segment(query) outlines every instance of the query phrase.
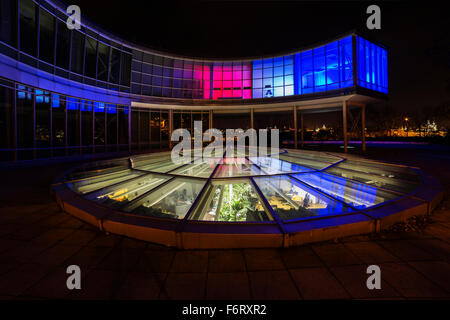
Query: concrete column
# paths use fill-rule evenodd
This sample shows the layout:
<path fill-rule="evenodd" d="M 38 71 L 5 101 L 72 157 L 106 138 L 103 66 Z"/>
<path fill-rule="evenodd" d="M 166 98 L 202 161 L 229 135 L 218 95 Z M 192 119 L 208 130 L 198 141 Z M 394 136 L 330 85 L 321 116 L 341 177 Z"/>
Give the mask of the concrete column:
<path fill-rule="evenodd" d="M 348 150 L 348 145 L 347 126 L 347 101 L 343 101 L 343 105 L 342 109 L 343 113 L 343 130 L 344 148 L 344 152 L 347 152 Z"/>
<path fill-rule="evenodd" d="M 366 107 L 367 106 L 363 105 L 361 111 L 361 116 L 362 130 L 361 134 L 362 150 L 364 153 L 366 150 L 366 142 L 365 131 L 366 121 L 366 117 L 365 110 L 366 112 Z"/>
<path fill-rule="evenodd" d="M 300 113 L 301 131 L 301 146 L 303 149 L 304 145 L 304 122 L 303 113 Z"/>
<path fill-rule="evenodd" d="M 298 147 L 298 133 L 297 116 L 297 108 L 295 105 L 293 109 L 294 115 L 294 148 L 297 149 Z"/>

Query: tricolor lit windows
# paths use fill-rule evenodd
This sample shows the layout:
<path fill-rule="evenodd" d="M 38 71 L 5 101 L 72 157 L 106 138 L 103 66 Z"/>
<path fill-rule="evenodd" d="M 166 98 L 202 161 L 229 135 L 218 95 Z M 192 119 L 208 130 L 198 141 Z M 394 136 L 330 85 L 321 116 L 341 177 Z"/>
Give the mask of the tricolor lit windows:
<path fill-rule="evenodd" d="M 357 70 L 358 78 L 358 85 L 370 89 L 386 93 L 388 92 L 387 63 L 387 51 L 384 49 L 358 36 L 357 39 L 357 50 L 358 72 Z"/>
<path fill-rule="evenodd" d="M 132 87 L 135 93 L 144 95 L 188 99 L 214 99 L 212 100 L 267 98 L 316 93 L 352 87 L 356 84 L 353 75 L 356 67 L 354 63 L 353 51 L 357 48 L 358 61 L 358 85 L 377 91 L 387 92 L 387 51 L 356 36 L 356 48 L 353 48 L 353 34 L 343 38 L 318 47 L 302 51 L 292 55 L 246 61 L 202 61 L 174 59 L 146 53 L 141 56 L 135 55 L 140 61 L 133 60 Z"/>

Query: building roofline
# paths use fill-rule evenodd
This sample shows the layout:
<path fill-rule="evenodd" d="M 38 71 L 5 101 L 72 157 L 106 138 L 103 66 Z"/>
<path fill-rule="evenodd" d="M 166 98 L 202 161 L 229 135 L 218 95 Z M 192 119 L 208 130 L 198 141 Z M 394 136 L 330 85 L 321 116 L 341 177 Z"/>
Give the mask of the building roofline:
<path fill-rule="evenodd" d="M 153 48 L 150 46 L 144 46 L 130 40 L 126 40 L 87 18 L 82 15 L 81 24 L 84 27 L 90 29 L 91 32 L 97 33 L 104 38 L 115 42 L 129 49 L 143 52 L 169 58 L 187 60 L 199 62 L 221 62 L 244 61 L 249 61 L 291 55 L 316 48 L 346 37 L 361 34 L 355 29 L 349 30 L 348 32 L 342 33 L 328 39 L 315 42 L 299 48 L 278 53 L 252 56 L 246 56 L 230 58 L 218 57 L 194 57 L 160 50 Z M 48 3 L 68 17 L 65 8 L 69 7 L 63 0 L 44 0 Z M 377 42 L 369 41 L 368 41 L 386 48 L 385 46 L 381 45 Z M 360 35 L 367 39 L 364 33 Z"/>

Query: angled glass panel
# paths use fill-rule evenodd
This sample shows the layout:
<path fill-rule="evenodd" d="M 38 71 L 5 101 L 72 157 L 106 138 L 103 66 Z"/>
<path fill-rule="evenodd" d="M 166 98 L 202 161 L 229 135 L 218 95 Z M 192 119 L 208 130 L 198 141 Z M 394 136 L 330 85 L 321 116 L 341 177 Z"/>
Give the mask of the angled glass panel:
<path fill-rule="evenodd" d="M 281 160 L 275 157 L 249 157 L 250 161 L 258 166 L 263 172 L 263 174 L 273 174 L 293 172 L 305 172 L 313 170 L 308 167 L 293 163 Z"/>
<path fill-rule="evenodd" d="M 283 153 L 283 155 L 302 158 L 331 164 L 336 163 L 342 160 L 343 159 L 332 155 L 321 152 L 309 152 L 305 150 L 289 150 L 288 153 Z"/>
<path fill-rule="evenodd" d="M 352 206 L 359 209 L 365 208 L 398 198 L 398 194 L 393 193 L 381 190 L 373 186 L 368 185 L 349 180 L 338 176 L 323 172 L 318 172 L 311 174 L 302 174 L 294 175 L 296 178 L 319 190 Z"/>
<path fill-rule="evenodd" d="M 170 173 L 189 176 L 208 178 L 212 173 L 217 164 L 217 161 L 213 158 L 209 158 L 211 159 L 206 159 L 198 163 L 192 163 L 175 170 Z"/>
<path fill-rule="evenodd" d="M 289 220 L 310 217 L 315 217 L 347 213 L 353 210 L 348 206 L 324 195 L 302 184 L 296 180 L 286 175 L 283 176 L 261 177 L 255 177 L 254 180 L 273 209 L 282 220 Z"/>
<path fill-rule="evenodd" d="M 69 188 L 78 193 L 83 194 L 109 186 L 113 184 L 121 182 L 141 175 L 144 173 L 128 169 L 112 172 L 108 172 L 78 181 L 71 182 L 66 184 Z"/>
<path fill-rule="evenodd" d="M 264 174 L 259 168 L 252 164 L 245 158 L 235 158 L 227 157 L 223 159 L 223 164 L 220 164 L 215 174 L 214 178 L 227 177 L 248 176 L 259 175 Z"/>
<path fill-rule="evenodd" d="M 423 184 L 420 175 L 408 168 L 403 167 L 391 166 L 387 164 L 383 164 L 371 163 L 351 160 L 347 160 L 339 164 L 326 170 L 327 171 L 345 178 L 356 180 L 370 185 L 404 193 L 410 193 Z"/>
<path fill-rule="evenodd" d="M 135 165 L 135 168 L 141 170 L 147 171 L 151 171 L 163 173 L 166 173 L 170 171 L 180 167 L 184 165 L 172 162 L 171 158 L 169 157 L 167 158 L 159 159 L 155 159 L 155 161 L 151 161 L 150 163 L 146 162 L 139 163 L 138 165 Z"/>
<path fill-rule="evenodd" d="M 278 157 L 282 160 L 283 160 L 300 165 L 303 167 L 305 167 L 313 169 L 319 169 L 319 170 L 327 167 L 333 163 L 325 162 L 323 162 L 306 158 L 302 158 L 293 156 L 289 154 L 283 154 Z"/>
<path fill-rule="evenodd" d="M 123 183 L 113 185 L 94 192 L 86 196 L 87 199 L 100 203 L 109 207 L 116 208 L 123 206 L 138 197 L 163 183 L 170 179 L 170 177 L 156 174 L 147 174 L 136 179 L 128 180 Z"/>
<path fill-rule="evenodd" d="M 168 183 L 156 189 L 148 195 L 138 199 L 134 202 L 124 208 L 123 210 L 131 213 L 146 216 L 160 217 L 182 219 L 186 214 L 194 202 L 206 182 L 205 180 L 201 180 L 185 178 L 175 178 Z"/>
<path fill-rule="evenodd" d="M 266 221 L 270 220 L 268 215 L 265 211 L 263 205 L 250 181 L 246 179 L 237 181 L 225 182 L 213 181 L 208 187 L 202 199 L 190 219 L 195 220 L 233 222 L 245 222 Z"/>

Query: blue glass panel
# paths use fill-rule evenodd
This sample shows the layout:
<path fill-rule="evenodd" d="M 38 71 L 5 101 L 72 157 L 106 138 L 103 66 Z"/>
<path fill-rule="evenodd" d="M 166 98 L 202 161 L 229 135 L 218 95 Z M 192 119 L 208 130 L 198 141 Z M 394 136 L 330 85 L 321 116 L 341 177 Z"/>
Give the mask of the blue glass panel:
<path fill-rule="evenodd" d="M 253 78 L 255 79 L 262 78 L 262 69 L 257 69 L 255 70 L 254 68 L 253 73 Z"/>
<path fill-rule="evenodd" d="M 339 40 L 339 48 L 340 68 L 341 72 L 340 75 L 341 87 L 345 87 L 353 85 L 352 81 L 353 77 L 353 68 L 352 37 L 350 36 L 343 39 Z"/>
<path fill-rule="evenodd" d="M 107 110 L 107 113 L 113 114 L 117 113 L 117 110 L 115 105 L 109 104 L 107 106 L 106 112 Z"/>
<path fill-rule="evenodd" d="M 296 95 L 301 94 L 302 82 L 302 76 L 301 72 L 302 68 L 301 63 L 301 55 L 302 54 L 299 53 L 295 54 L 295 58 L 294 71 L 295 75 L 294 88 L 294 92 Z"/>
<path fill-rule="evenodd" d="M 283 66 L 283 57 L 276 57 L 275 59 L 274 57 L 273 64 L 274 62 L 274 67 L 281 66 Z"/>
<path fill-rule="evenodd" d="M 293 95 L 294 93 L 294 86 L 290 85 L 292 86 L 285 86 L 285 96 Z"/>
<path fill-rule="evenodd" d="M 321 91 L 325 90 L 325 82 L 326 84 L 325 72 L 326 68 L 325 63 L 325 47 L 321 47 L 313 50 L 313 56 L 314 78 L 314 85 L 316 89 L 316 91 Z"/>
<path fill-rule="evenodd" d="M 294 63 L 294 56 L 292 55 L 287 55 L 289 56 L 285 56 L 284 59 L 284 65 L 287 66 L 285 65 L 290 65 Z"/>
<path fill-rule="evenodd" d="M 52 107 L 54 108 L 58 108 L 60 105 L 60 98 L 58 94 L 53 94 L 52 97 Z"/>
<path fill-rule="evenodd" d="M 326 82 L 328 90 L 333 89 L 338 89 L 340 80 L 339 69 L 339 61 L 338 42 L 336 41 L 326 46 L 325 60 L 326 66 Z"/>
<path fill-rule="evenodd" d="M 86 101 L 82 100 L 80 101 L 81 111 L 84 112 L 92 111 L 92 102 L 90 101 Z"/>
<path fill-rule="evenodd" d="M 262 88 L 262 79 L 254 79 L 253 82 L 253 88 Z"/>
<path fill-rule="evenodd" d="M 262 60 L 253 60 L 253 69 L 261 69 L 262 67 Z"/>
<path fill-rule="evenodd" d="M 309 88 L 313 88 L 314 84 L 313 79 L 314 81 L 313 64 L 312 51 L 308 51 L 301 53 L 301 84 L 302 92 L 300 93 L 305 93 L 304 89 Z M 308 91 L 308 93 L 313 91 Z"/>
<path fill-rule="evenodd" d="M 285 76 L 284 79 L 284 84 L 285 86 L 289 85 L 293 85 L 294 83 L 293 75 L 288 75 L 290 76 Z"/>
<path fill-rule="evenodd" d="M 277 77 L 275 78 L 274 79 L 274 86 L 276 87 L 283 86 L 284 84 L 283 77 Z"/>
<path fill-rule="evenodd" d="M 284 96 L 284 92 L 283 87 L 275 87 L 274 90 L 274 96 L 277 97 Z"/>
<path fill-rule="evenodd" d="M 67 100 L 67 110 L 78 110 L 79 108 L 78 100 L 74 98 L 68 97 Z"/>
<path fill-rule="evenodd" d="M 283 67 L 277 67 L 275 68 L 274 69 L 274 77 L 283 76 Z"/>
<path fill-rule="evenodd" d="M 289 75 L 294 73 L 294 66 L 292 65 L 285 65 L 284 68 L 284 73 L 285 75 Z"/>
<path fill-rule="evenodd" d="M 269 68 L 267 69 L 263 69 L 263 78 L 273 77 L 273 68 Z"/>
<path fill-rule="evenodd" d="M 267 59 L 264 59 L 263 62 L 263 68 L 272 68 L 273 66 L 273 59 L 271 58 Z"/>

